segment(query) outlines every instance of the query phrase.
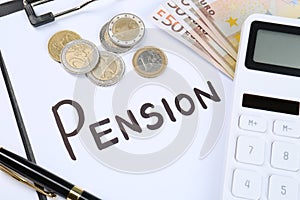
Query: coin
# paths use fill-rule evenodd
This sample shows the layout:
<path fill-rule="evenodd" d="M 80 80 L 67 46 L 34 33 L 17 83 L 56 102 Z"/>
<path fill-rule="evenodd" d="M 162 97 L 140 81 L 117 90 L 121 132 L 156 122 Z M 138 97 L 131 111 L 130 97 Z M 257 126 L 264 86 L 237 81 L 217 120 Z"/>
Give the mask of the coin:
<path fill-rule="evenodd" d="M 132 61 L 134 68 L 138 74 L 144 77 L 149 78 L 155 77 L 163 73 L 166 68 L 168 61 L 166 56 L 164 52 L 161 50 L 155 47 L 151 46 L 147 46 L 138 50 L 134 55 Z"/>
<path fill-rule="evenodd" d="M 64 46 L 68 43 L 74 40 L 81 39 L 81 37 L 76 33 L 72 31 L 68 30 L 64 30 L 56 33 L 49 39 L 48 44 L 48 51 L 50 55 L 52 58 L 53 59 L 58 62 L 61 62 L 60 58 L 61 52 Z"/>
<path fill-rule="evenodd" d="M 120 46 L 129 47 L 133 46 L 139 42 L 143 37 L 145 33 L 145 26 L 142 20 L 137 16 L 133 14 L 128 13 L 124 13 L 116 16 L 112 18 L 108 25 L 108 34 L 111 39 L 116 45 Z"/>
<path fill-rule="evenodd" d="M 114 53 L 105 51 L 101 51 L 100 54 L 100 60 L 96 68 L 95 68 L 90 72 L 86 74 L 89 79 L 94 83 L 97 85 L 107 87 L 105 86 L 110 86 L 117 83 L 121 79 L 123 75 L 125 70 L 125 66 L 124 62 L 121 57 Z"/>
<path fill-rule="evenodd" d="M 108 34 L 107 27 L 108 29 L 108 23 L 107 23 L 101 28 L 100 35 L 100 41 L 104 49 L 110 52 L 119 53 L 124 53 L 130 50 L 133 47 L 125 47 L 117 46 L 117 45 L 113 43 Z"/>
<path fill-rule="evenodd" d="M 63 49 L 61 54 L 61 58 L 62 64 L 67 71 L 73 74 L 83 74 L 89 72 L 96 67 L 99 61 L 100 55 L 99 51 L 97 47 L 94 43 L 91 42 L 86 40 L 81 39 L 79 40 L 75 40 L 68 43 Z"/>

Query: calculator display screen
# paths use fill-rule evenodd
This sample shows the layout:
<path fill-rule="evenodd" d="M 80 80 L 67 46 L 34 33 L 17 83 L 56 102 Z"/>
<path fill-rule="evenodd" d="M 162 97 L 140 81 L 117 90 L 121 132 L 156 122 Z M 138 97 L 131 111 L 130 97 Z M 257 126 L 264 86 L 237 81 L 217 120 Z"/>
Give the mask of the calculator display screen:
<path fill-rule="evenodd" d="M 242 106 L 245 107 L 249 108 L 262 110 L 275 112 L 294 115 L 299 115 L 299 102 L 284 99 L 280 99 L 271 97 L 256 95 L 252 94 L 243 94 L 243 97 Z"/>
<path fill-rule="evenodd" d="M 253 60 L 256 62 L 280 66 L 285 67 L 300 68 L 300 35 L 291 34 L 260 29 L 257 32 L 257 37 L 254 51 Z"/>
<path fill-rule="evenodd" d="M 294 76 L 300 76 L 300 27 L 291 26 L 287 25 L 258 21 L 254 21 L 251 25 L 246 56 L 245 62 L 245 66 L 250 69 Z"/>

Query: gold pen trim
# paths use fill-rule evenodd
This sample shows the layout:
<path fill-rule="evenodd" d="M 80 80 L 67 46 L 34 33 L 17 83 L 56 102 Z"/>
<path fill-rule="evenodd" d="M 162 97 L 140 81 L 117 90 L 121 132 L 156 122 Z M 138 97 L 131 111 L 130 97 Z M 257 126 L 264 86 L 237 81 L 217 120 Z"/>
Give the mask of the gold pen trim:
<path fill-rule="evenodd" d="M 80 188 L 76 186 L 74 186 L 70 191 L 67 197 L 67 200 L 79 200 L 79 197 L 80 199 L 82 192 L 83 194 L 83 190 Z"/>
<path fill-rule="evenodd" d="M 20 176 L 20 175 L 12 171 L 6 167 L 0 164 L 0 170 L 9 175 L 13 178 L 22 183 L 32 188 L 38 192 L 47 196 L 51 198 L 55 198 L 57 195 L 55 193 L 51 192 L 45 191 L 36 186 Z M 4 147 L 0 147 L 0 149 L 2 148 Z"/>

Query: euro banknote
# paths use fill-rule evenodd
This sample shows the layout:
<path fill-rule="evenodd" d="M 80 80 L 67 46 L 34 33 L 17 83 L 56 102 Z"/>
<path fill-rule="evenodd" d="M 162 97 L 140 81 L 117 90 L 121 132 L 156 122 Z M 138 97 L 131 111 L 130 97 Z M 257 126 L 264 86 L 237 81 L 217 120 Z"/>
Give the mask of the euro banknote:
<path fill-rule="evenodd" d="M 203 26 L 199 25 L 195 20 L 188 15 L 177 5 L 173 2 L 173 1 L 169 0 L 163 4 L 163 6 L 168 12 L 172 14 L 177 21 L 187 30 L 191 33 L 194 38 L 205 48 L 212 57 L 217 58 L 219 63 L 223 66 L 224 70 L 228 72 L 226 73 L 233 74 L 234 72 L 236 63 L 234 59 L 214 40 L 213 39 L 214 37 L 209 34 L 206 30 L 207 27 L 203 28 Z"/>
<path fill-rule="evenodd" d="M 219 58 L 212 56 L 202 44 L 194 38 L 192 34 L 183 27 L 176 19 L 173 15 L 169 13 L 165 7 L 161 6 L 155 10 L 151 16 L 152 21 L 161 29 L 165 31 L 172 36 L 189 47 L 199 55 L 209 62 L 218 69 L 226 75 L 231 78 L 233 78 L 233 73 L 229 73 L 225 70 L 223 65 L 220 63 Z"/>

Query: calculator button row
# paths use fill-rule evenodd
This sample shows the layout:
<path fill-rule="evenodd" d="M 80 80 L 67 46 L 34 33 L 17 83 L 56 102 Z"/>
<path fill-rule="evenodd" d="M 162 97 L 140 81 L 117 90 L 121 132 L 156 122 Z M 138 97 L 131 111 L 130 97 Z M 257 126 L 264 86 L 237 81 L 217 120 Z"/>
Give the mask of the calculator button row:
<path fill-rule="evenodd" d="M 236 156 L 236 160 L 240 162 L 245 163 L 257 165 L 261 165 L 264 163 L 265 157 L 265 144 L 264 140 L 257 138 L 252 137 L 240 136 L 237 141 Z"/>
<path fill-rule="evenodd" d="M 273 142 L 272 146 L 272 150 L 271 163 L 272 167 L 285 170 L 294 171 L 298 171 L 300 166 L 300 148 L 298 145 L 282 142 Z"/>
<path fill-rule="evenodd" d="M 273 131 L 276 135 L 289 137 L 294 138 L 300 138 L 300 123 L 299 123 L 295 121 L 275 120 L 273 124 Z M 243 115 L 241 115 L 239 119 L 239 128 L 245 130 L 247 130 L 255 132 L 266 132 L 267 128 L 267 122 L 265 118 L 257 116 Z"/>
<path fill-rule="evenodd" d="M 242 129 L 251 131 L 260 132 L 265 132 L 267 129 L 267 122 L 264 118 L 255 116 L 243 115 L 241 115 L 239 119 L 239 127 Z"/>
<path fill-rule="evenodd" d="M 300 124 L 296 122 L 290 121 L 277 120 L 274 122 L 273 131 L 274 133 L 281 136 L 291 137 L 295 138 L 299 138 L 300 136 Z"/>
<path fill-rule="evenodd" d="M 260 199 L 262 192 L 262 178 L 257 172 L 253 171 L 246 170 L 236 169 L 233 174 L 232 190 L 232 194 L 236 197 L 246 199 L 255 200 Z M 275 175 L 272 175 L 269 179 L 268 200 L 298 200 L 299 188 L 299 183 L 292 178 Z"/>
<path fill-rule="evenodd" d="M 272 145 L 271 154 L 271 166 L 274 168 L 290 171 L 298 171 L 300 168 L 300 146 L 294 144 L 283 142 L 278 142 L 274 141 Z M 265 141 L 259 138 L 244 136 L 240 136 L 237 140 L 236 147 L 236 151 L 235 158 L 238 162 L 256 165 L 263 165 L 265 160 L 265 156 L 266 146 Z"/>

